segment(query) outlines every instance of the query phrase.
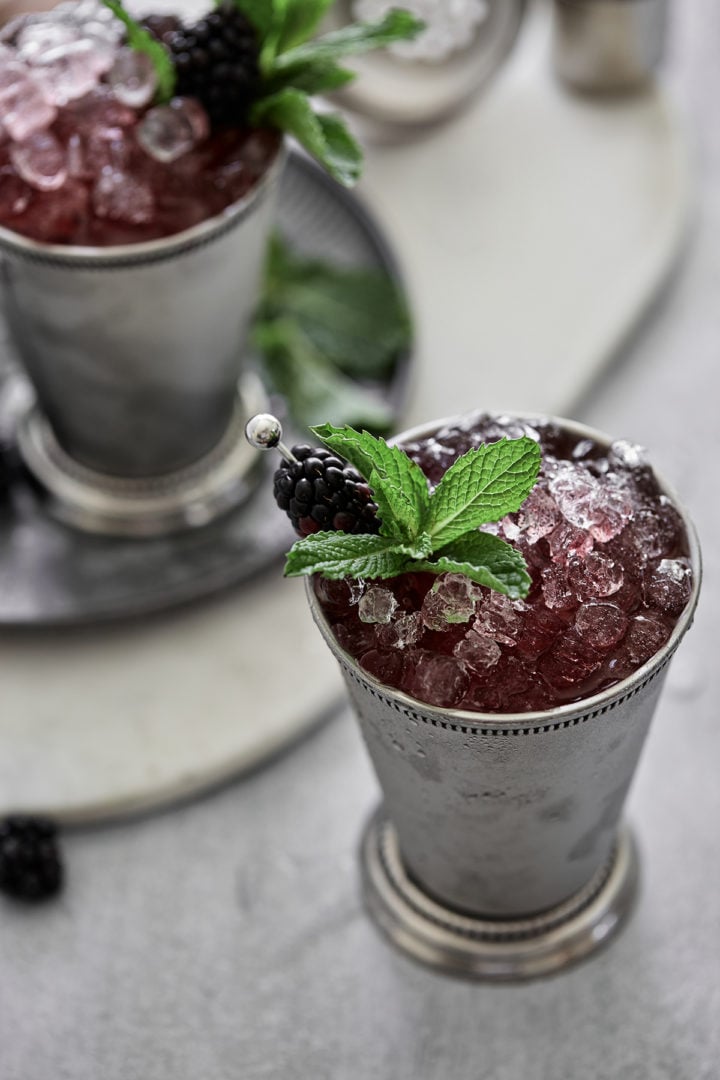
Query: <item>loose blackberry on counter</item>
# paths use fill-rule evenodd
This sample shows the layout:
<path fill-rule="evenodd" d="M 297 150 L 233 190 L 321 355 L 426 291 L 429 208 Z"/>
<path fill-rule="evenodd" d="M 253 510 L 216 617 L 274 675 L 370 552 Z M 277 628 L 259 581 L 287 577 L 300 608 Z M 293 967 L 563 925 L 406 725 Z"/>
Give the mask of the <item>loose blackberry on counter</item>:
<path fill-rule="evenodd" d="M 0 890 L 13 898 L 30 901 L 44 900 L 58 893 L 63 884 L 63 870 L 57 843 L 57 829 L 52 822 L 44 818 L 17 815 L 9 817 L 0 822 Z"/>

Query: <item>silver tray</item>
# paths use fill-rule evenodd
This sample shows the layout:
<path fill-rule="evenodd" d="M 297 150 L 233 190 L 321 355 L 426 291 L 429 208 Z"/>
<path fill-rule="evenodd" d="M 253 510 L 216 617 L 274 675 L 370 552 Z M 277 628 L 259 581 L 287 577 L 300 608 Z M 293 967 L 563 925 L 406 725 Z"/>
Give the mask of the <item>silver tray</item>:
<path fill-rule="evenodd" d="M 0 500 L 0 628 L 85 624 L 146 614 L 193 601 L 246 581 L 276 562 L 294 539 L 289 524 L 273 503 L 270 479 L 273 462 L 263 463 L 267 474 L 249 500 L 238 510 L 205 527 L 165 538 L 145 540 L 110 538 L 82 533 L 59 523 L 48 514 L 43 495 L 18 465 L 8 498 Z M 399 281 L 397 263 L 374 220 L 356 197 L 332 182 L 318 166 L 299 154 L 292 153 L 282 181 L 277 225 L 280 231 L 297 251 L 350 266 L 381 266 Z M 4 326 L 0 325 L 0 439 L 13 440 L 15 408 L 27 389 L 12 360 Z M 410 356 L 399 356 L 391 383 L 378 388 L 398 412 L 404 400 Z"/>

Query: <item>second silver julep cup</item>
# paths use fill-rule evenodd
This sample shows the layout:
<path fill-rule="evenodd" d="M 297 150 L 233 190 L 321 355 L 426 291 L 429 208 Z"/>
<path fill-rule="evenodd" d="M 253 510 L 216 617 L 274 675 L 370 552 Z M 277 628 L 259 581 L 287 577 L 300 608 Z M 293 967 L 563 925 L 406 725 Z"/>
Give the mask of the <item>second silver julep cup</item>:
<path fill-rule="evenodd" d="M 692 621 L 701 581 L 700 551 L 693 526 L 673 496 L 687 529 L 694 580 L 692 596 L 665 646 L 640 669 L 616 685 L 583 701 L 543 712 L 510 714 L 485 714 L 433 707 L 378 682 L 338 645 L 309 584 L 308 595 L 314 619 L 340 665 L 383 796 L 383 807 L 368 829 L 363 846 L 364 887 L 371 912 L 397 944 L 416 957 L 441 968 L 484 977 L 521 977 L 546 973 L 594 950 L 616 930 L 629 910 L 635 886 L 636 870 L 633 843 L 619 827 L 623 807 L 671 658 Z M 577 434 L 606 444 L 610 441 L 594 430 L 566 421 L 557 421 Z M 398 437 L 415 440 L 432 432 L 434 425 Z"/>
<path fill-rule="evenodd" d="M 167 501 L 182 484 L 198 482 L 193 473 L 213 464 L 238 407 L 238 381 L 247 365 L 244 348 L 249 322 L 259 297 L 261 271 L 285 152 L 279 139 L 274 161 L 248 194 L 221 214 L 168 238 L 120 246 L 96 247 L 44 244 L 0 227 L 0 301 L 18 357 L 32 385 L 37 403 L 36 425 L 20 446 L 32 470 L 51 485 L 57 471 L 60 500 L 67 496 L 66 512 L 72 517 L 72 503 L 89 488 L 98 488 L 98 528 L 102 526 L 104 488 L 129 506 L 157 484 L 160 498 Z M 261 404 L 252 399 L 244 419 Z M 170 524 L 181 524 L 181 514 L 169 515 Z M 172 476 L 172 493 L 161 482 Z M 77 524 L 84 524 L 79 506 Z"/>

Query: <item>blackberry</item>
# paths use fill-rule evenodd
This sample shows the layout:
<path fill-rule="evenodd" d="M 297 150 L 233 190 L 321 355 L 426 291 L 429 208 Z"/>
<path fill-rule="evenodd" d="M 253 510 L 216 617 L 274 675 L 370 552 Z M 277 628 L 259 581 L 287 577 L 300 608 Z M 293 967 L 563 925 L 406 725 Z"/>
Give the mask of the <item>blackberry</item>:
<path fill-rule="evenodd" d="M 53 823 L 45 819 L 22 816 L 12 816 L 0 822 L 0 890 L 13 897 L 26 900 L 41 900 L 56 894 L 62 886 L 63 872 L 56 840 L 57 832 Z"/>
<path fill-rule="evenodd" d="M 378 533 L 380 524 L 370 488 L 357 471 L 327 449 L 302 445 L 291 448 L 296 462 L 283 461 L 274 474 L 274 496 L 279 507 L 287 513 L 297 533 L 302 537 L 315 532 L 336 530 L 351 533 Z"/>
<path fill-rule="evenodd" d="M 213 128 L 242 127 L 247 118 L 248 107 L 257 95 L 259 80 L 259 46 L 257 34 L 252 24 L 231 0 L 224 0 L 217 8 L 192 26 L 162 36 L 171 53 L 177 75 L 176 95 L 196 98 L 203 104 L 211 120 Z"/>

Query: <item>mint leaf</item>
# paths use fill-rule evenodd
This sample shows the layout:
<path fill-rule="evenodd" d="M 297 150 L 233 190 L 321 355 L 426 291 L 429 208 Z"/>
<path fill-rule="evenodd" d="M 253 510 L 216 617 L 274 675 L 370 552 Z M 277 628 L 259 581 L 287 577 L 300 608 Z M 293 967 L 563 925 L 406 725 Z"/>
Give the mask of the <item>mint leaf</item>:
<path fill-rule="evenodd" d="M 157 104 L 164 104 L 172 99 L 177 79 L 176 71 L 169 52 L 165 46 L 135 21 L 125 9 L 120 0 L 101 0 L 126 27 L 128 45 L 136 51 L 146 54 L 152 62 L 156 70 L 158 85 L 155 100 Z"/>
<path fill-rule="evenodd" d="M 340 423 L 347 423 L 387 431 L 393 421 L 393 412 L 387 403 L 338 373 L 328 358 L 322 354 L 296 321 L 288 317 L 267 318 L 261 315 L 253 330 L 253 341 L 262 353 L 265 371 L 274 389 L 286 398 L 291 414 L 300 426 L 309 427 L 323 417 L 332 416 Z"/>
<path fill-rule="evenodd" d="M 334 0 L 286 0 L 285 12 L 277 47 L 277 52 L 281 53 L 305 41 L 313 35 L 325 14 L 333 4 Z"/>
<path fill-rule="evenodd" d="M 386 46 L 396 41 L 411 39 L 424 29 L 424 23 L 409 12 L 393 8 L 383 19 L 375 23 L 354 23 L 284 52 L 275 59 L 274 71 L 286 71 L 307 62 L 322 59 L 338 60 L 343 57 L 359 54 Z"/>
<path fill-rule="evenodd" d="M 361 174 L 362 153 L 358 145 L 348 132 L 342 120 L 334 114 L 315 114 L 307 95 L 302 91 L 289 86 L 277 92 L 256 102 L 252 109 L 250 118 L 253 126 L 269 125 L 293 135 L 303 147 L 323 165 L 332 176 L 345 186 L 353 186 Z"/>
<path fill-rule="evenodd" d="M 294 71 L 270 74 L 264 82 L 264 94 L 270 96 L 289 86 L 311 95 L 333 91 L 344 86 L 355 78 L 355 73 L 338 65 L 332 61 L 322 59 L 303 64 L 301 68 Z"/>
<path fill-rule="evenodd" d="M 429 561 L 414 565 L 413 569 L 423 569 L 434 573 L 459 572 L 480 584 L 515 598 L 526 596 L 531 582 L 523 555 L 505 541 L 490 534 L 474 531 L 455 540 L 435 553 Z"/>
<path fill-rule="evenodd" d="M 370 579 L 393 577 L 408 566 L 408 558 L 391 539 L 371 534 L 356 535 L 339 532 L 318 532 L 295 542 L 288 555 L 284 572 L 286 576 L 306 576 L 318 572 L 331 579 L 350 577 Z"/>
<path fill-rule="evenodd" d="M 408 347 L 411 339 L 411 321 L 401 290 L 386 272 L 367 268 L 350 269 L 318 260 L 295 257 L 277 235 L 271 242 L 266 268 L 261 317 L 268 318 L 280 313 L 296 320 L 317 348 L 344 372 L 355 376 L 381 378 L 391 371 L 401 350 Z"/>
<path fill-rule="evenodd" d="M 505 439 L 468 451 L 449 468 L 433 493 L 428 531 L 432 537 L 435 550 L 485 523 L 498 520 L 507 514 L 518 509 L 533 487 L 539 471 L 541 454 L 538 444 L 528 437 L 517 439 Z"/>
<path fill-rule="evenodd" d="M 234 0 L 235 6 L 244 14 L 254 27 L 261 41 L 268 37 L 276 26 L 284 19 L 284 9 L 288 0 Z M 222 1 L 217 0 L 218 4 Z"/>
<path fill-rule="evenodd" d="M 384 511 L 380 515 L 382 522 L 381 533 L 385 536 L 394 536 L 410 546 L 425 530 L 430 508 L 430 499 L 427 481 L 421 469 L 398 447 L 388 446 L 384 439 L 374 437 L 365 431 L 358 432 L 349 427 L 334 427 L 328 423 L 311 428 L 325 445 L 351 463 L 369 483 L 377 500 L 382 500 Z"/>

